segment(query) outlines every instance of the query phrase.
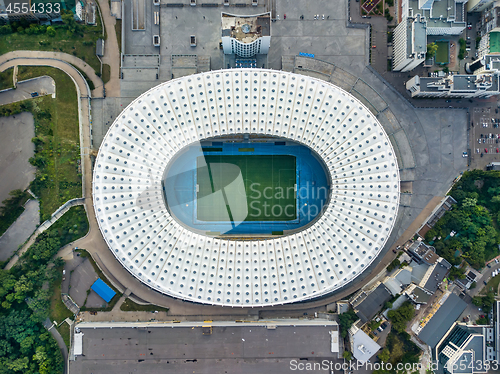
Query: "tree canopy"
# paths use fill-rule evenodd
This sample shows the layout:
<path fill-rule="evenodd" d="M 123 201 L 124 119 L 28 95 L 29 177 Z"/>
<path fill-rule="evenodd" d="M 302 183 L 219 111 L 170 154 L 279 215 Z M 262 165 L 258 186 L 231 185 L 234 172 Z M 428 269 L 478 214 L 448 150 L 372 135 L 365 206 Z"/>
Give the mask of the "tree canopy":
<path fill-rule="evenodd" d="M 500 215 L 500 172 L 494 171 L 487 171 L 475 170 L 464 174 L 459 182 L 455 184 L 450 194 L 457 202 L 434 226 L 425 236 L 426 241 L 434 245 L 438 254 L 454 265 L 460 264 L 462 260 L 466 260 L 470 265 L 477 269 L 482 268 L 487 260 L 499 255 L 498 245 L 500 241 L 500 233 L 497 228 Z M 454 236 L 449 235 L 454 231 Z"/>

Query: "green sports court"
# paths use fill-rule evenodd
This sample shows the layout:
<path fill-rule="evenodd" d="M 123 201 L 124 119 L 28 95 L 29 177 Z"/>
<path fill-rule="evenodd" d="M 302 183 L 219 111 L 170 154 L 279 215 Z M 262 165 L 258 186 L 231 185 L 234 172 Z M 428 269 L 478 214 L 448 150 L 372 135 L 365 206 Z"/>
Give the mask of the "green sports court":
<path fill-rule="evenodd" d="M 251 154 L 229 155 L 214 155 L 208 154 L 197 158 L 197 182 L 198 186 L 197 203 L 197 220 L 202 221 L 237 221 L 240 212 L 247 212 L 245 221 L 291 221 L 297 219 L 297 210 L 296 187 L 297 180 L 296 157 L 291 155 L 259 155 Z"/>

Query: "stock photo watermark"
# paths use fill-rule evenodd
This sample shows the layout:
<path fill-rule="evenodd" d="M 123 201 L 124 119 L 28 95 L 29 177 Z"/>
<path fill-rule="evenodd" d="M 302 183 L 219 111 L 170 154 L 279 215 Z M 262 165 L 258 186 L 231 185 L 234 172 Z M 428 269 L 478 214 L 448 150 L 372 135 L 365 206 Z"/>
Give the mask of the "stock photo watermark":
<path fill-rule="evenodd" d="M 331 373 L 353 373 L 360 370 L 367 371 L 394 371 L 410 373 L 423 370 L 436 372 L 440 366 L 438 362 L 434 362 L 426 364 L 420 362 L 416 363 L 399 363 L 393 364 L 389 362 L 366 362 L 353 360 L 348 362 L 341 362 L 325 359 L 318 362 L 306 362 L 294 359 L 289 362 L 289 369 L 292 371 L 327 371 Z M 453 362 L 449 361 L 443 366 L 450 372 L 464 372 L 468 370 L 484 371 L 492 370 L 497 371 L 499 368 L 498 361 L 466 360 L 458 360 Z"/>

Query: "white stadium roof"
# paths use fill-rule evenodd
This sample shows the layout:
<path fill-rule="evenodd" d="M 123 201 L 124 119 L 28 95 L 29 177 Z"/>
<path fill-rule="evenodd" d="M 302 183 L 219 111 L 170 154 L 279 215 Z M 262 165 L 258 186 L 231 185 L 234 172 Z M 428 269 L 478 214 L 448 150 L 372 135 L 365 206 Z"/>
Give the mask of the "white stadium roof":
<path fill-rule="evenodd" d="M 195 302 L 218 305 L 254 307 L 303 301 L 327 294 L 342 287 L 354 279 L 375 260 L 387 241 L 396 220 L 399 202 L 399 175 L 396 157 L 388 137 L 379 122 L 361 102 L 340 88 L 320 80 L 286 72 L 255 69 L 232 69 L 187 76 L 161 84 L 138 97 L 116 119 L 102 142 L 95 164 L 93 187 L 95 212 L 103 236 L 114 255 L 130 273 L 152 288 L 167 295 Z M 331 196 L 324 214 L 300 231 L 290 235 L 266 240 L 244 241 L 215 238 L 196 233 L 178 222 L 169 214 L 163 198 L 162 180 L 167 163 L 183 148 L 207 138 L 240 133 L 272 135 L 296 141 L 313 149 L 323 160 L 329 171 L 331 179 Z"/>

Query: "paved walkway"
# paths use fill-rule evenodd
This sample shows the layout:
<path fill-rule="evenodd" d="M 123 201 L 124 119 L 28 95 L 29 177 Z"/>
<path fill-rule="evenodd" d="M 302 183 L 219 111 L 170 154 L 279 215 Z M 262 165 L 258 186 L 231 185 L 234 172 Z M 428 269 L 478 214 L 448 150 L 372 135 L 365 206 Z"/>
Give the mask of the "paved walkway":
<path fill-rule="evenodd" d="M 43 324 L 46 329 L 50 332 L 56 341 L 61 351 L 63 357 L 64 365 L 64 374 L 68 373 L 68 350 L 66 345 L 62 337 L 58 331 L 49 319 L 48 317 Z"/>
<path fill-rule="evenodd" d="M 120 53 L 115 29 L 116 19 L 115 17 L 111 16 L 110 12 L 109 3 L 107 0 L 98 0 L 101 13 L 107 35 L 107 39 L 105 42 L 104 55 L 101 59 L 104 64 L 110 65 L 111 71 L 111 78 L 105 85 L 106 93 L 106 97 L 120 97 Z"/>
<path fill-rule="evenodd" d="M 92 67 L 80 59 L 72 55 L 66 53 L 58 52 L 32 51 L 12 51 L 4 54 L 0 56 L 0 71 L 4 71 L 8 68 L 18 65 L 50 66 L 58 68 L 64 71 L 73 78 L 74 74 L 71 69 L 67 68 L 68 64 L 75 66 L 86 74 L 89 79 L 93 82 L 95 88 L 92 92 L 92 97 L 95 98 L 103 97 L 103 82 L 96 74 Z M 81 86 L 80 91 L 85 94 L 88 91 Z M 81 76 L 77 70 L 72 67 L 80 78 Z M 86 85 L 85 80 L 82 85 Z"/>

